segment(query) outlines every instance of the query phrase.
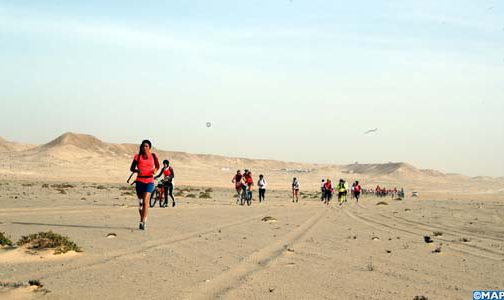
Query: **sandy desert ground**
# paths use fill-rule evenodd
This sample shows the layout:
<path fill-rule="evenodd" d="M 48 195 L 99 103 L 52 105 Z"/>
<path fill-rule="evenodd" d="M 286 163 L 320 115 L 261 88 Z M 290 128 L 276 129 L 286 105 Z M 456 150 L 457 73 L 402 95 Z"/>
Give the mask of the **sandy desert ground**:
<path fill-rule="evenodd" d="M 138 214 L 135 197 L 127 184 L 76 183 L 63 188 L 59 183 L 38 181 L 0 181 L 0 229 L 15 241 L 24 235 L 48 230 L 68 236 L 82 248 L 83 252 L 54 255 L 50 252 L 30 251 L 22 247 L 14 249 L 0 248 L 0 298 L 5 299 L 307 299 L 416 299 L 470 299 L 474 289 L 498 289 L 504 287 L 504 197 L 497 195 L 458 197 L 454 194 L 423 194 L 419 197 L 400 200 L 365 197 L 358 205 L 353 201 L 340 207 L 333 201 L 327 208 L 316 197 L 316 190 L 305 191 L 299 203 L 292 203 L 287 190 L 268 191 L 266 202 L 260 204 L 254 201 L 250 207 L 236 205 L 231 189 L 212 188 L 211 199 L 201 199 L 197 196 L 207 187 L 191 187 L 178 197 L 176 208 L 151 208 L 146 232 L 137 229 Z M 44 287 L 27 286 L 28 280 L 39 280 Z M 261 220 L 266 216 L 274 217 L 277 221 L 268 223 Z M 433 239 L 433 244 L 423 241 L 426 234 Z M 389 205 L 375 205 L 383 200 Z M 16 281 L 25 284 L 14 288 Z M 197 198 L 188 198 L 187 194 L 194 194 Z M 106 237 L 115 232 L 116 237 Z"/>
<path fill-rule="evenodd" d="M 43 145 L 22 144 L 0 139 L 0 228 L 14 243 L 23 236 L 48 230 L 70 237 L 83 251 L 56 255 L 50 250 L 36 250 L 23 247 L 1 247 L 0 252 L 0 299 L 264 299 L 470 299 L 474 289 L 504 289 L 504 178 L 472 177 L 416 168 L 406 163 L 331 165 L 298 163 L 173 152 L 155 149 L 161 159 L 169 158 L 176 171 L 176 208 L 151 208 L 146 232 L 138 230 L 137 201 L 131 186 L 125 183 L 131 159 L 138 149 L 135 144 L 109 144 L 89 135 L 66 133 Z M 317 192 L 321 178 L 360 180 L 365 188 L 373 188 L 376 184 L 406 188 L 406 199 L 364 197 L 359 205 L 352 201 L 340 207 L 334 201 L 327 207 L 320 202 Z M 269 187 L 265 203 L 244 207 L 235 203 L 231 181 L 235 169 L 251 168 L 255 176 L 264 172 Z M 288 191 L 292 177 L 300 178 L 303 194 L 299 203 L 292 203 Z M 276 222 L 261 221 L 266 215 L 275 218 Z M 201 193 L 209 189 L 209 198 L 200 198 Z M 432 243 L 425 243 L 424 236 L 430 236 Z M 419 197 L 410 197 L 413 191 L 419 192 Z M 384 200 L 387 205 L 376 205 Z"/>

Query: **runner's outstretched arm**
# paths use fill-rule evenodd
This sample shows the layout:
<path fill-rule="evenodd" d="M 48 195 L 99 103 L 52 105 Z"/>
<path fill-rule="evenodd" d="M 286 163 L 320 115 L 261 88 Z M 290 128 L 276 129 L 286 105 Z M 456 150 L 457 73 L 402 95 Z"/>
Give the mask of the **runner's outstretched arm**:
<path fill-rule="evenodd" d="M 156 176 L 153 178 L 157 179 L 162 176 L 163 172 L 163 169 L 161 169 L 160 173 Z"/>

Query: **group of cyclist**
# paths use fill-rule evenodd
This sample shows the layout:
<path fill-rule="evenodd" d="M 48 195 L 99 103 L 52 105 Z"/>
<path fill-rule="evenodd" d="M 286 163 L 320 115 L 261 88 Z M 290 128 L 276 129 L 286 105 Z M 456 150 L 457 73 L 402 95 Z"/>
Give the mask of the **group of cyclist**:
<path fill-rule="evenodd" d="M 172 208 L 176 205 L 175 199 L 173 195 L 173 180 L 175 177 L 175 173 L 168 160 L 163 160 L 163 166 L 161 169 L 157 155 L 151 152 L 152 145 L 149 140 L 143 140 L 140 146 L 139 153 L 135 155 L 130 168 L 130 172 L 138 174 L 135 181 L 136 187 L 135 186 L 139 202 L 139 214 L 140 216 L 139 229 L 144 230 L 146 225 L 148 203 L 155 188 L 163 189 L 164 203 L 160 203 L 161 207 L 168 207 L 168 202 L 169 196 L 172 200 Z M 331 200 L 334 193 L 337 193 L 339 206 L 347 201 L 348 190 L 350 190 L 351 198 L 355 198 L 358 203 L 362 189 L 358 181 L 355 181 L 349 189 L 348 183 L 344 179 L 340 179 L 338 183 L 334 186 L 329 178 L 325 180 L 322 179 L 320 188 L 321 190 L 321 201 L 328 205 Z M 254 182 L 251 170 L 245 169 L 243 173 L 239 169 L 232 179 L 237 195 L 237 204 L 246 192 L 251 201 Z M 259 195 L 259 202 L 264 202 L 267 182 L 261 173 L 257 182 Z M 292 185 L 292 202 L 299 202 L 299 197 L 300 184 L 297 178 L 293 178 Z M 386 191 L 385 195 L 398 193 L 397 189 L 391 190 L 389 194 L 387 190 L 379 187 L 376 188 L 376 195 L 382 195 Z M 164 177 L 155 187 L 155 180 L 161 177 Z M 159 175 L 155 175 L 159 170 Z"/>
<path fill-rule="evenodd" d="M 333 186 L 332 182 L 328 177 L 326 180 L 322 179 L 320 188 L 321 190 L 321 199 L 327 206 L 331 200 L 334 193 L 337 193 L 338 197 L 338 202 L 340 206 L 347 201 L 347 197 L 349 189 L 348 183 L 344 179 L 340 179 L 337 185 Z M 352 185 L 350 189 L 351 194 L 352 198 L 356 198 L 357 203 L 361 193 L 361 187 L 359 181 L 355 181 Z"/>
<path fill-rule="evenodd" d="M 232 179 L 232 183 L 234 183 L 236 192 L 237 204 L 242 197 L 242 193 L 248 193 L 250 198 L 252 198 L 252 194 L 254 182 L 251 171 L 246 168 L 243 173 L 238 169 L 236 173 Z M 259 201 L 260 203 L 265 200 L 266 185 L 267 185 L 264 175 L 260 174 L 259 176 L 258 183 Z"/>

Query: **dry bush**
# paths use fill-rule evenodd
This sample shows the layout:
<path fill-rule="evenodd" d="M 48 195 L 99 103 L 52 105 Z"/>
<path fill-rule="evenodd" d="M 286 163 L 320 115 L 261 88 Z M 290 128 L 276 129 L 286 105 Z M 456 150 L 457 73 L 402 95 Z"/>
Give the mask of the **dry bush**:
<path fill-rule="evenodd" d="M 0 246 L 9 246 L 9 247 L 13 245 L 12 241 L 6 236 L 4 232 L 0 232 Z"/>
<path fill-rule="evenodd" d="M 64 183 L 62 184 L 52 184 L 51 187 L 53 188 L 60 189 L 73 188 L 76 186 L 68 183 Z"/>
<path fill-rule="evenodd" d="M 18 246 L 28 245 L 28 249 L 55 249 L 54 254 L 58 254 L 65 253 L 69 251 L 74 251 L 79 252 L 83 251 L 76 244 L 67 237 L 59 234 L 50 231 L 46 232 L 41 232 L 33 234 L 26 236 L 22 236 L 17 243 Z"/>
<path fill-rule="evenodd" d="M 212 198 L 210 194 L 210 193 L 205 192 L 201 192 L 199 196 L 200 199 L 210 199 Z"/>

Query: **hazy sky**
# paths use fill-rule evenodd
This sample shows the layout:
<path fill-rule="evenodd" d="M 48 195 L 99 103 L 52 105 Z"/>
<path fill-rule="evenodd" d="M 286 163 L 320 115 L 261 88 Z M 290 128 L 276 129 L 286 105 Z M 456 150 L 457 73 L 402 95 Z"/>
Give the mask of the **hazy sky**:
<path fill-rule="evenodd" d="M 336 163 L 406 161 L 418 167 L 474 175 L 504 176 L 504 3 L 500 1 L 321 1 L 315 0 L 213 1 L 0 1 L 0 137 L 27 143 L 44 143 L 67 131 L 92 134 L 107 142 L 139 142 L 146 137 L 161 149 L 307 162 Z M 370 128 L 379 128 L 376 133 L 363 135 Z"/>

